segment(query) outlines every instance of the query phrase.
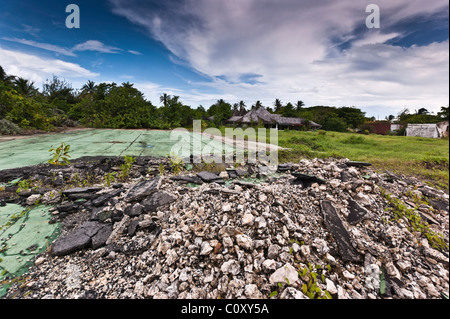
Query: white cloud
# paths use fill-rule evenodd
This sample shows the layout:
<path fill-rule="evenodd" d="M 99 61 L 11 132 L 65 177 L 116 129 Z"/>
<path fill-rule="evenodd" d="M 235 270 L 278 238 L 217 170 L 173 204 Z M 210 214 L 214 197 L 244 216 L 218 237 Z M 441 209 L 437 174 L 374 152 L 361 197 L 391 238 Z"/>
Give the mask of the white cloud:
<path fill-rule="evenodd" d="M 104 53 L 117 53 L 121 51 L 123 51 L 119 48 L 118 48 L 111 46 L 106 45 L 99 41 L 95 40 L 89 40 L 85 42 L 80 44 L 75 45 L 72 50 L 75 51 L 96 51 Z"/>
<path fill-rule="evenodd" d="M 68 49 L 58 46 L 50 44 L 38 42 L 31 40 L 21 39 L 17 38 L 3 37 L 2 40 L 4 40 L 18 43 L 38 48 L 64 55 L 69 56 L 75 57 L 76 55 L 69 49 Z"/>
<path fill-rule="evenodd" d="M 79 79 L 93 78 L 99 76 L 99 74 L 90 71 L 77 64 L 63 61 L 64 60 L 49 58 L 45 58 L 34 55 L 16 51 L 4 49 L 0 46 L 0 58 L 1 64 L 7 74 L 18 76 L 34 81 L 37 86 L 41 86 L 46 80 L 54 75 L 63 77 L 74 85 L 81 80 Z"/>
<path fill-rule="evenodd" d="M 421 15 L 432 14 L 448 7 L 448 2 L 443 0 L 432 0 L 425 2 L 417 0 L 380 0 L 378 4 L 381 12 L 381 30 L 365 29 L 366 2 L 344 1 L 246 0 L 231 0 L 223 1 L 193 0 L 166 2 L 135 0 L 111 0 L 114 13 L 125 17 L 132 22 L 146 28 L 151 36 L 160 41 L 178 58 L 184 61 L 198 72 L 212 78 L 210 82 L 196 83 L 197 87 L 204 86 L 216 89 L 219 94 L 216 98 L 225 97 L 253 101 L 260 100 L 270 106 L 276 98 L 281 98 L 284 102 L 302 100 L 308 105 L 353 105 L 369 110 L 383 108 L 389 113 L 390 109 L 412 105 L 438 109 L 442 105 L 448 104 L 448 42 L 406 49 L 384 44 L 389 40 L 403 35 L 389 28 L 400 21 Z M 257 75 L 259 82 L 252 85 L 241 80 L 245 74 Z M 335 44 L 339 41 L 350 40 L 350 47 L 342 52 Z"/>
<path fill-rule="evenodd" d="M 73 51 L 95 51 L 105 53 L 119 53 L 122 49 L 115 47 L 107 45 L 99 41 L 95 40 L 89 40 L 85 42 L 76 45 L 70 49 L 55 45 L 46 43 L 38 42 L 31 40 L 15 38 L 5 37 L 0 38 L 6 41 L 14 42 L 38 48 L 68 56 L 74 57 L 78 56 Z M 130 53 L 137 55 L 141 54 L 140 52 L 129 50 Z"/>
<path fill-rule="evenodd" d="M 136 55 L 142 55 L 142 53 L 134 50 L 128 50 L 129 53 Z"/>

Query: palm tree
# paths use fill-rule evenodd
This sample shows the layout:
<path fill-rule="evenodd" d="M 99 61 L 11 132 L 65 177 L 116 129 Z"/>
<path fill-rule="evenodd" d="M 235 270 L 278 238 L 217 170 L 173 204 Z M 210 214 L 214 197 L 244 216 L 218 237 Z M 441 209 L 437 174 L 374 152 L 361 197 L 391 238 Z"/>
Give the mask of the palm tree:
<path fill-rule="evenodd" d="M 297 100 L 296 107 L 296 111 L 300 111 L 304 105 L 305 105 L 303 101 L 299 100 L 298 102 Z"/>
<path fill-rule="evenodd" d="M 128 89 L 134 88 L 133 87 L 134 84 L 133 84 L 128 81 L 129 82 L 126 82 L 122 83 L 122 87 Z"/>
<path fill-rule="evenodd" d="M 276 99 L 274 103 L 275 111 L 276 113 L 281 112 L 282 108 L 282 103 L 280 99 Z"/>
<path fill-rule="evenodd" d="M 17 77 L 13 82 L 14 85 L 18 93 L 23 95 L 27 97 L 30 97 L 36 94 L 37 90 L 34 86 L 34 82 L 28 80 L 21 77 Z"/>
<path fill-rule="evenodd" d="M 167 106 L 168 102 L 171 98 L 171 96 L 166 93 L 163 93 L 160 97 L 160 102 L 162 102 L 165 107 Z"/>
<path fill-rule="evenodd" d="M 239 112 L 240 112 L 244 113 L 248 111 L 245 109 L 245 105 L 244 101 L 240 101 L 239 104 Z"/>
<path fill-rule="evenodd" d="M 262 103 L 258 100 L 253 106 L 252 104 L 252 109 L 257 109 L 261 107 L 262 107 Z"/>
<path fill-rule="evenodd" d="M 95 92 L 95 86 L 96 86 L 94 81 L 88 80 L 88 82 L 84 85 L 83 85 L 81 89 L 82 89 L 82 94 L 87 94 L 85 95 L 92 94 Z"/>
<path fill-rule="evenodd" d="M 0 81 L 2 81 L 6 84 L 9 85 L 13 84 L 13 82 L 16 77 L 11 75 L 7 75 L 3 68 L 3 67 L 0 66 Z"/>

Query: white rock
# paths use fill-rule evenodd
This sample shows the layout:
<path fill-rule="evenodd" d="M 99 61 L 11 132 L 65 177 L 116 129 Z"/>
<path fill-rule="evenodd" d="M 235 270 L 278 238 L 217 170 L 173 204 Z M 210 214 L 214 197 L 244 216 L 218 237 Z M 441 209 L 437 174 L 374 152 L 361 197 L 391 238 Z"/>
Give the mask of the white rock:
<path fill-rule="evenodd" d="M 257 217 L 254 221 L 256 227 L 259 228 L 265 228 L 267 225 L 267 223 L 264 217 L 260 216 L 261 217 Z"/>
<path fill-rule="evenodd" d="M 247 250 L 251 250 L 253 247 L 253 243 L 252 239 L 248 236 L 243 234 L 238 234 L 240 235 L 236 235 L 236 241 L 239 247 L 240 247 Z"/>
<path fill-rule="evenodd" d="M 57 203 L 61 199 L 61 195 L 58 191 L 54 190 L 50 190 L 52 191 L 47 192 L 42 196 L 41 201 L 44 204 L 53 204 Z"/>
<path fill-rule="evenodd" d="M 297 281 L 298 279 L 298 273 L 296 269 L 291 265 L 288 263 L 283 266 L 275 271 L 269 278 L 269 282 L 272 284 L 283 283 L 287 283 L 291 284 Z"/>
<path fill-rule="evenodd" d="M 223 246 L 227 248 L 230 248 L 234 246 L 233 242 L 231 238 L 232 237 L 226 236 L 224 237 L 223 238 Z"/>
<path fill-rule="evenodd" d="M 144 294 L 144 285 L 142 281 L 138 281 L 136 284 L 134 289 L 134 293 L 138 296 L 143 296 Z"/>
<path fill-rule="evenodd" d="M 221 173 L 220 171 L 219 177 L 224 179 L 228 179 L 228 177 L 229 177 L 227 172 L 226 171 L 222 171 Z"/>
<path fill-rule="evenodd" d="M 265 194 L 261 193 L 260 195 L 259 193 L 258 200 L 261 202 L 265 202 L 267 200 L 267 196 Z"/>
<path fill-rule="evenodd" d="M 344 278 L 351 280 L 353 280 L 355 277 L 355 275 L 354 275 L 348 271 L 346 270 L 344 270 L 342 274 L 343 274 Z"/>
<path fill-rule="evenodd" d="M 280 298 L 283 299 L 310 299 L 306 296 L 300 291 L 292 287 L 288 287 L 281 293 Z"/>
<path fill-rule="evenodd" d="M 236 275 L 240 273 L 241 269 L 240 265 L 239 264 L 236 260 L 231 259 L 231 260 L 224 262 L 221 267 L 221 271 L 225 274 L 231 274 Z"/>
<path fill-rule="evenodd" d="M 32 194 L 34 195 L 29 196 L 26 201 L 26 204 L 29 206 L 33 205 L 37 202 L 36 201 L 40 200 L 41 196 L 42 195 L 36 194 Z"/>
<path fill-rule="evenodd" d="M 366 278 L 365 279 L 366 287 L 372 290 L 378 290 L 380 286 L 380 269 L 378 265 L 376 264 L 369 264 L 365 269 Z"/>
<path fill-rule="evenodd" d="M 356 194 L 355 199 L 356 201 L 364 206 L 370 206 L 371 204 L 371 199 L 369 195 L 364 194 L 360 192 Z"/>
<path fill-rule="evenodd" d="M 201 247 L 200 255 L 205 256 L 205 255 L 209 255 L 213 250 L 213 248 L 207 241 L 203 241 L 205 242 L 202 242 Z"/>
<path fill-rule="evenodd" d="M 263 297 L 256 284 L 247 284 L 244 289 L 244 293 L 247 298 L 252 299 L 259 299 L 263 298 Z"/>
<path fill-rule="evenodd" d="M 46 258 L 42 257 L 40 257 L 35 260 L 35 265 L 39 265 L 46 261 Z"/>
<path fill-rule="evenodd" d="M 254 218 L 255 217 L 251 214 L 247 213 L 246 215 L 245 213 L 242 219 L 242 225 L 249 225 L 253 224 Z"/>
<path fill-rule="evenodd" d="M 229 204 L 225 204 L 224 206 L 223 204 L 222 211 L 225 212 L 231 211 L 231 205 Z"/>
<path fill-rule="evenodd" d="M 272 259 L 266 259 L 262 264 L 262 266 L 263 270 L 268 271 L 274 271 L 276 268 L 276 261 Z"/>
<path fill-rule="evenodd" d="M 307 258 L 310 256 L 310 246 L 308 245 L 303 245 L 301 246 L 300 247 L 300 251 L 302 255 L 303 256 Z"/>
<path fill-rule="evenodd" d="M 326 289 L 331 295 L 335 295 L 339 292 L 338 291 L 334 283 L 334 282 L 327 278 L 325 279 L 326 283 Z"/>

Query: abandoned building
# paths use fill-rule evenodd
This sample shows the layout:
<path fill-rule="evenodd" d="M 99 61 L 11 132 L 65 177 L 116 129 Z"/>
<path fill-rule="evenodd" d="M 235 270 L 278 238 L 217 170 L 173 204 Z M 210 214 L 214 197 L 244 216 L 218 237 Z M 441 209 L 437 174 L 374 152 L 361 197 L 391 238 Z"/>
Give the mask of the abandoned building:
<path fill-rule="evenodd" d="M 370 129 L 370 133 L 382 135 L 387 135 L 396 132 L 402 128 L 403 128 L 403 124 L 397 124 L 391 123 L 387 121 L 376 121 L 372 122 L 367 122 L 364 124 L 368 126 L 372 129 Z"/>
<path fill-rule="evenodd" d="M 449 136 L 449 121 L 443 121 L 443 122 L 428 124 L 407 124 L 405 135 L 408 136 L 426 137 L 431 138 L 440 138 Z"/>
<path fill-rule="evenodd" d="M 263 107 L 258 107 L 260 108 L 253 109 L 243 115 L 235 114 L 229 119 L 226 121 L 229 123 L 238 126 L 246 126 L 256 124 L 265 126 L 266 128 L 289 129 L 296 129 L 305 128 L 313 130 L 320 128 L 322 126 L 314 122 L 306 120 L 307 119 L 292 117 L 284 117 L 280 114 L 273 114 L 268 111 Z"/>

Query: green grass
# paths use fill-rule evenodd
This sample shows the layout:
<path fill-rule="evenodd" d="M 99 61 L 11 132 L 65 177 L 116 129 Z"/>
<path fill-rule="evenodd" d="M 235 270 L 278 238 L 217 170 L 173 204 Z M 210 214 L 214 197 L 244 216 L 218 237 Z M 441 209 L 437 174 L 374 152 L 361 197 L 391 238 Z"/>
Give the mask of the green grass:
<path fill-rule="evenodd" d="M 363 161 L 372 163 L 375 169 L 381 171 L 388 170 L 398 174 L 402 174 L 419 178 L 425 182 L 444 190 L 449 190 L 449 139 L 439 139 L 415 137 L 374 135 L 365 135 L 353 133 L 343 133 L 327 131 L 306 132 L 298 131 L 278 131 L 278 146 L 290 149 L 279 151 L 279 159 L 280 163 L 297 161 L 303 158 L 347 158 L 353 161 Z M 267 142 L 271 141 L 267 130 Z M 224 126 L 219 129 L 224 135 Z"/>
<path fill-rule="evenodd" d="M 362 135 L 353 133 L 317 132 L 280 131 L 278 137 L 278 145 L 293 150 L 281 152 L 280 161 L 284 160 L 284 156 L 288 159 L 292 159 L 290 152 L 294 154 L 294 159 L 303 157 L 336 158 L 347 158 L 354 161 L 363 161 L 372 163 L 376 169 L 393 171 L 394 173 L 415 176 L 440 188 L 449 190 L 449 144 L 448 140 L 415 137 L 370 135 Z"/>

